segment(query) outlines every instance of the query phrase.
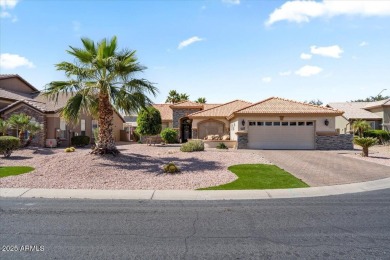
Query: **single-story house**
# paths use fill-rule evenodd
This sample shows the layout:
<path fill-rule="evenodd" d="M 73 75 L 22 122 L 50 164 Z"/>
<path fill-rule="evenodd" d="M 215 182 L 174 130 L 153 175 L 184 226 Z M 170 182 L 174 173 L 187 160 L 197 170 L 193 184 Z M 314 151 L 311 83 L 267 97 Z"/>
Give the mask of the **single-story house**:
<path fill-rule="evenodd" d="M 164 116 L 167 124 L 178 131 L 180 140 L 184 142 L 190 139 L 203 139 L 211 134 L 220 136 L 229 135 L 230 141 L 235 141 L 235 148 L 272 149 L 352 149 L 352 135 L 341 135 L 336 132 L 335 125 L 335 118 L 342 115 L 343 111 L 327 107 L 318 106 L 276 97 L 272 97 L 254 104 L 240 100 L 236 100 L 223 104 L 213 104 L 209 106 L 189 101 L 174 104 L 154 105 L 157 109 L 164 107 L 165 111 L 161 112 L 164 122 Z M 168 105 L 172 112 L 172 118 L 168 113 Z"/>
<path fill-rule="evenodd" d="M 33 139 L 33 144 L 40 146 L 55 146 L 58 137 L 61 141 L 61 146 L 69 146 L 71 137 L 79 135 L 83 135 L 90 136 L 93 140 L 93 129 L 98 128 L 98 121 L 90 116 L 82 114 L 79 122 L 75 125 L 68 124 L 64 119 L 60 117 L 59 110 L 64 107 L 67 101 L 70 96 L 63 95 L 59 95 L 57 102 L 50 100 L 28 82 L 18 75 L 0 75 L 0 117 L 6 120 L 13 114 L 24 113 L 31 116 L 32 120 L 40 124 L 43 130 Z M 124 119 L 119 113 L 114 112 L 114 140 L 120 141 L 120 132 L 123 128 Z M 11 129 L 8 134 L 17 136 L 17 129 Z"/>
<path fill-rule="evenodd" d="M 330 103 L 326 106 L 333 108 L 344 111 L 344 114 L 336 117 L 336 131 L 342 134 L 349 133 L 353 133 L 352 125 L 354 121 L 359 120 L 363 120 L 367 121 L 370 125 L 372 129 L 381 129 L 385 130 L 390 131 L 390 99 L 384 99 L 386 100 L 371 102 L 346 102 Z"/>

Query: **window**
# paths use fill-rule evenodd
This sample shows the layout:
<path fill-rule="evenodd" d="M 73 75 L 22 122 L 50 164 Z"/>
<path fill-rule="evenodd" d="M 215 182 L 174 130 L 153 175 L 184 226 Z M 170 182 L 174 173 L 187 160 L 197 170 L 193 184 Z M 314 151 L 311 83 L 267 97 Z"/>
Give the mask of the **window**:
<path fill-rule="evenodd" d="M 306 126 L 313 126 L 315 124 L 312 122 L 306 122 Z"/>
<path fill-rule="evenodd" d="M 92 130 L 96 129 L 97 127 L 98 129 L 98 121 L 96 120 L 92 120 Z"/>
<path fill-rule="evenodd" d="M 290 126 L 296 126 L 297 124 L 297 122 L 290 122 Z"/>
<path fill-rule="evenodd" d="M 282 126 L 288 126 L 288 122 L 282 122 Z"/>
<path fill-rule="evenodd" d="M 85 136 L 86 135 L 85 126 L 85 120 L 83 119 L 82 118 L 80 122 L 81 128 L 81 136 Z"/>
<path fill-rule="evenodd" d="M 62 139 L 66 139 L 67 135 L 66 137 L 66 121 L 62 118 L 60 118 L 60 130 L 59 137 Z"/>
<path fill-rule="evenodd" d="M 280 122 L 273 122 L 273 125 L 276 126 L 280 126 Z"/>
<path fill-rule="evenodd" d="M 255 126 L 256 124 L 257 123 L 253 121 L 249 121 L 249 126 Z"/>
<path fill-rule="evenodd" d="M 305 124 L 305 122 L 298 122 L 298 126 L 304 126 Z"/>
<path fill-rule="evenodd" d="M 264 126 L 264 122 L 257 122 L 257 126 Z"/>
<path fill-rule="evenodd" d="M 268 126 L 272 126 L 272 122 L 265 122 L 265 125 Z"/>

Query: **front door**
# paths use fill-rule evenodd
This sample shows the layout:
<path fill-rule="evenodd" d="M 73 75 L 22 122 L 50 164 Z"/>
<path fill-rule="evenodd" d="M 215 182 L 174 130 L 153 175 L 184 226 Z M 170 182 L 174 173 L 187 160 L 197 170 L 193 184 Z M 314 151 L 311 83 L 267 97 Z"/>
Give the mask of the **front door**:
<path fill-rule="evenodd" d="M 189 141 L 187 140 L 192 138 L 192 121 L 190 119 L 186 118 L 187 119 L 183 119 L 181 125 L 181 139 L 183 143 Z"/>

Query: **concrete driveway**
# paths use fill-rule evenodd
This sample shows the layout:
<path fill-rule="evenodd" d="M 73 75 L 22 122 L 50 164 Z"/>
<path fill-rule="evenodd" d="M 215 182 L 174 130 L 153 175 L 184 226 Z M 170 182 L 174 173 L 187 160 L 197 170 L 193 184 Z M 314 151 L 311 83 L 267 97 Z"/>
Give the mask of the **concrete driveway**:
<path fill-rule="evenodd" d="M 390 177 L 390 167 L 374 163 L 348 157 L 341 155 L 344 153 L 350 153 L 350 151 L 329 151 L 285 150 L 258 150 L 257 152 L 274 164 L 298 177 L 311 186 L 323 186 L 361 182 L 380 179 Z"/>

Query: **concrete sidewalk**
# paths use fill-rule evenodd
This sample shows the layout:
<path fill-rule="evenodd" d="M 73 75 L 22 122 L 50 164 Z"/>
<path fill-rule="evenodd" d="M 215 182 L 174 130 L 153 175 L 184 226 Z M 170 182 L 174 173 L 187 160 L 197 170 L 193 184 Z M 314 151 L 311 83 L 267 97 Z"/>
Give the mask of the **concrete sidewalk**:
<path fill-rule="evenodd" d="M 358 183 L 340 185 L 317 187 L 307 188 L 285 189 L 257 190 L 234 190 L 212 191 L 180 190 L 99 190 L 65 189 L 41 189 L 19 188 L 0 188 L 0 198 L 38 198 L 77 199 L 115 199 L 138 200 L 239 200 L 262 199 L 291 198 L 309 197 L 328 196 L 378 190 L 390 188 L 390 178 Z"/>

